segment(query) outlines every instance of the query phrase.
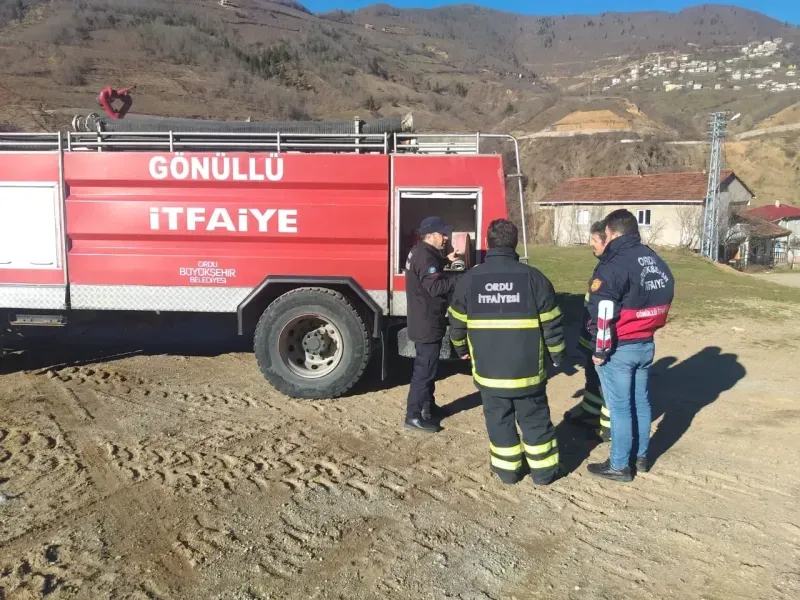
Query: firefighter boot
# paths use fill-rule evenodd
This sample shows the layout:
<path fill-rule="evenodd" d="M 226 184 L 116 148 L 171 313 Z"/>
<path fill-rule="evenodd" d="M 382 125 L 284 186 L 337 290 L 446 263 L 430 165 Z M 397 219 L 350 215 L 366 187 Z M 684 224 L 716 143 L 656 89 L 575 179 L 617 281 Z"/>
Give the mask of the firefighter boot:
<path fill-rule="evenodd" d="M 580 403 L 564 413 L 563 419 L 575 425 L 582 426 L 591 426 L 596 425 L 597 419 L 585 411 L 581 403 Z"/>
<path fill-rule="evenodd" d="M 518 483 L 525 479 L 530 472 L 530 471 L 524 460 L 517 471 L 509 471 L 501 469 L 497 469 L 494 465 L 490 463 L 490 469 L 500 480 L 504 484 L 509 485 L 513 485 Z"/>

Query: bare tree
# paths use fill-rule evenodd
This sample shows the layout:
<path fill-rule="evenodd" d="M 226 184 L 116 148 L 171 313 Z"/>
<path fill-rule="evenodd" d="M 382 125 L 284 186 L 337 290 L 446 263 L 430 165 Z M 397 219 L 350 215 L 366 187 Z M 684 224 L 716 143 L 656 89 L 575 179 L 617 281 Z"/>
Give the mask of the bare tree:
<path fill-rule="evenodd" d="M 737 222 L 736 215 L 736 210 L 729 204 L 719 206 L 718 225 L 718 240 L 721 247 L 719 258 L 722 262 L 728 262 L 728 251 L 735 239 L 740 233 L 740 228 L 736 226 Z"/>
<path fill-rule="evenodd" d="M 590 213 L 590 217 L 589 221 L 590 225 L 602 219 L 606 216 L 607 210 L 601 206 L 596 205 L 591 208 Z"/>
<path fill-rule="evenodd" d="M 649 227 L 644 227 L 640 229 L 641 232 L 642 242 L 647 245 L 657 246 L 663 241 L 662 238 L 666 227 L 666 223 L 662 218 L 657 220 L 653 221 Z"/>
<path fill-rule="evenodd" d="M 795 262 L 800 258 L 800 236 L 794 236 L 790 238 L 788 243 L 787 254 L 787 261 L 790 269 L 794 269 Z"/>
<path fill-rule="evenodd" d="M 570 244 L 579 244 L 588 242 L 588 223 L 584 225 L 578 222 L 579 211 L 589 211 L 577 205 L 571 205 L 563 217 L 563 232 L 566 238 L 566 242 Z"/>
<path fill-rule="evenodd" d="M 697 247 L 702 236 L 702 207 L 694 205 L 680 205 L 677 210 L 677 216 L 680 240 L 679 241 L 680 247 L 688 249 L 693 249 Z"/>

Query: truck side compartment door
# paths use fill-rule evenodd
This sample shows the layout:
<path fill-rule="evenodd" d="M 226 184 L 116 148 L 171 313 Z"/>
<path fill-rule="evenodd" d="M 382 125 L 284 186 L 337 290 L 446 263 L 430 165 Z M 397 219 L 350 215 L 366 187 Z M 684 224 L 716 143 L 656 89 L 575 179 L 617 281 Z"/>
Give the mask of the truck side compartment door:
<path fill-rule="evenodd" d="M 66 284 L 62 208 L 58 155 L 53 152 L 26 156 L 9 154 L 0 167 L 0 308 L 23 309 L 66 309 Z"/>

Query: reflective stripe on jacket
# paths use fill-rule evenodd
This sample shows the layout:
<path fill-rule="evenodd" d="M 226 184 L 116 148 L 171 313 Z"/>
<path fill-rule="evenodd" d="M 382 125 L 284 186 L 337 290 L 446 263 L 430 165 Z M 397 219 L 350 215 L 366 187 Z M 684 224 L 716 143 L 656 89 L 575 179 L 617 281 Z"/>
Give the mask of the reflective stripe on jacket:
<path fill-rule="evenodd" d="M 457 284 L 449 310 L 451 339 L 460 356 L 470 354 L 474 381 L 478 388 L 493 391 L 499 395 L 514 397 L 529 395 L 546 382 L 544 356 L 546 351 L 554 362 L 561 362 L 565 349 L 561 314 L 552 284 L 540 271 L 519 262 L 519 256 L 511 249 L 489 249 L 485 262 L 469 270 Z"/>

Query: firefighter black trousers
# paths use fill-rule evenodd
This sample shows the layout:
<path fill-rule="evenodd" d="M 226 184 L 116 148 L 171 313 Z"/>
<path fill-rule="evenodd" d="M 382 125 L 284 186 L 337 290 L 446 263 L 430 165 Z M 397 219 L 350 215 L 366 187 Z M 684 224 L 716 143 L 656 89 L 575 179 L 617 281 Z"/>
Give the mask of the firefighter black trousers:
<path fill-rule="evenodd" d="M 407 402 L 406 419 L 420 418 L 423 409 L 428 411 L 434 402 L 435 383 L 442 344 L 442 340 L 430 343 L 415 343 L 416 354 Z"/>
<path fill-rule="evenodd" d="M 505 483 L 517 483 L 530 471 L 534 483 L 544 485 L 548 484 L 556 479 L 559 469 L 559 455 L 555 431 L 551 419 L 546 393 L 543 389 L 539 394 L 517 398 L 507 398 L 484 392 L 482 396 L 485 420 L 490 441 L 490 462 L 492 471 Z M 522 444 L 517 431 L 517 423 L 522 433 Z"/>
<path fill-rule="evenodd" d="M 572 421 L 592 428 L 604 442 L 610 441 L 610 413 L 605 403 L 598 374 L 591 356 L 587 356 L 585 364 L 585 387 L 582 401 L 569 411 L 566 416 Z"/>

